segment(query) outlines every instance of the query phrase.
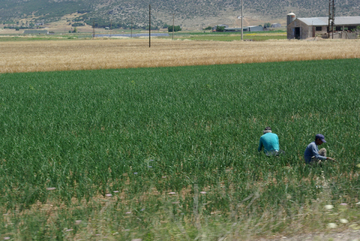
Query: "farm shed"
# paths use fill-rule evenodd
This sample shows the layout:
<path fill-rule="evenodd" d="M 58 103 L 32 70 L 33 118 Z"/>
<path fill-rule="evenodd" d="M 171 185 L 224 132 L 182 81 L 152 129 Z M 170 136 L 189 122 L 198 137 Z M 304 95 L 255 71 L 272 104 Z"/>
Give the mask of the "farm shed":
<path fill-rule="evenodd" d="M 48 30 L 38 30 L 34 29 L 36 30 L 32 29 L 34 30 L 26 30 L 24 31 L 24 35 L 38 35 L 45 34 L 43 35 L 48 34 L 49 34 Z"/>
<path fill-rule="evenodd" d="M 261 26 L 247 26 L 249 27 L 244 27 L 244 30 L 242 31 L 247 32 L 253 32 L 262 31 L 265 29 Z"/>
<path fill-rule="evenodd" d="M 317 36 L 318 35 L 326 34 L 328 31 L 328 17 L 316 17 L 312 18 L 298 18 L 290 23 L 287 27 L 287 39 L 304 39 Z M 360 25 L 360 16 L 348 16 L 344 17 L 335 17 L 334 28 L 337 31 L 343 31 L 346 29 L 351 30 L 355 28 Z"/>
<path fill-rule="evenodd" d="M 271 28 L 281 28 L 281 24 L 279 23 L 273 23 L 272 25 L 271 23 Z"/>
<path fill-rule="evenodd" d="M 263 27 L 259 26 L 247 26 L 249 27 L 244 27 L 244 30 L 242 31 L 246 32 L 250 32 L 263 31 Z M 241 31 L 241 28 L 225 28 L 224 31 L 227 32 L 237 32 Z"/>
<path fill-rule="evenodd" d="M 241 28 L 225 28 L 224 31 L 227 32 L 240 32 L 241 30 Z"/>

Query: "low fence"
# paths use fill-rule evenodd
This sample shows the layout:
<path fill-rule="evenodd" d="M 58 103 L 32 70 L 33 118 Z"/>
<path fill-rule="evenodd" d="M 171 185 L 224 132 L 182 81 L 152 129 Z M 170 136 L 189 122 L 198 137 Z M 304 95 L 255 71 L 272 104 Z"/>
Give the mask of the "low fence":
<path fill-rule="evenodd" d="M 358 32 L 350 32 L 342 31 L 344 32 L 339 32 L 333 33 L 335 34 L 330 33 L 330 40 L 331 38 L 338 39 L 358 39 L 360 35 L 360 33 Z M 325 34 L 319 35 L 323 38 L 328 38 L 328 34 L 327 33 L 323 33 Z"/>

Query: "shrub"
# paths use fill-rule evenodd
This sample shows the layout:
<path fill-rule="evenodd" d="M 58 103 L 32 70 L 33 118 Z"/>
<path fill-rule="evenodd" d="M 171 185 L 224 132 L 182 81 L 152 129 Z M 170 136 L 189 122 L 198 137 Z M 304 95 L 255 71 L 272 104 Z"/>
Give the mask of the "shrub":
<path fill-rule="evenodd" d="M 176 26 L 170 25 L 172 26 L 168 26 L 168 32 L 173 32 L 174 29 L 174 32 L 177 32 L 182 30 L 180 26 Z"/>
<path fill-rule="evenodd" d="M 85 24 L 83 23 L 76 23 L 72 24 L 72 27 L 85 26 Z"/>

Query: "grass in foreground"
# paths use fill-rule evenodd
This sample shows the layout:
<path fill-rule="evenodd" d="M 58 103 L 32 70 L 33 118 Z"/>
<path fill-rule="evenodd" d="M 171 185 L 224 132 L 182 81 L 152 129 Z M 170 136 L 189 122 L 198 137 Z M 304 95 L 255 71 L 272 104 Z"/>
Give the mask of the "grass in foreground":
<path fill-rule="evenodd" d="M 0 182 L 3 194 L 0 198 L 0 207 L 4 215 L 0 227 L 3 236 L 18 239 L 32 238 L 41 240 L 62 239 L 88 239 L 93 238 L 158 240 L 170 237 L 175 240 L 234 238 L 250 239 L 255 236 L 323 230 L 331 223 L 336 223 L 338 228 L 359 227 L 358 187 L 359 137 L 356 131 L 359 127 L 359 60 L 342 60 L 191 67 L 6 74 L 0 75 Z M 324 133 L 327 139 L 329 155 L 338 159 L 339 163 L 330 163 L 322 168 L 310 168 L 305 166 L 302 159 L 303 151 L 316 133 Z M 270 125 L 279 136 L 281 147 L 287 154 L 279 158 L 269 158 L 256 152 L 259 137 L 264 127 Z M 327 211 L 324 204 L 333 204 L 335 208 Z M 341 223 L 340 219 L 347 219 L 349 223 Z"/>

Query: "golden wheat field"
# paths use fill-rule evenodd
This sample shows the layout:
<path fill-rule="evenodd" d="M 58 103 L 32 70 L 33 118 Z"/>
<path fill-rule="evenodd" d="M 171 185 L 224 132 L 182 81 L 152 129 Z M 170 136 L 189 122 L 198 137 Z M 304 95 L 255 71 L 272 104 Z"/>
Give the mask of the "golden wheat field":
<path fill-rule="evenodd" d="M 150 48 L 146 39 L 113 39 L 111 40 L 80 40 L 58 41 L 34 41 L 12 42 L 0 42 L 0 73 L 47 71 L 123 68 L 175 66 L 224 64 L 241 63 L 287 61 L 328 59 L 355 58 L 360 58 L 360 40 L 297 41 L 289 41 L 285 40 L 258 42 L 244 42 L 238 41 L 228 42 L 206 41 L 177 41 L 154 39 Z"/>

